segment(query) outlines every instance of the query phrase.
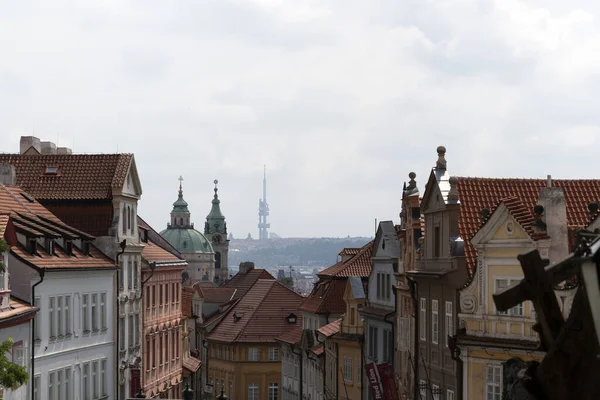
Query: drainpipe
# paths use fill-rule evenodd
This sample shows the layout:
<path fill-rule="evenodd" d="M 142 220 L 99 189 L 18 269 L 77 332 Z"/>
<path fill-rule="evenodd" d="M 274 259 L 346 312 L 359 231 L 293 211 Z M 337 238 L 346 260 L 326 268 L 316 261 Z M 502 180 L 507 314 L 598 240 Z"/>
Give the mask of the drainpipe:
<path fill-rule="evenodd" d="M 31 341 L 30 345 L 31 357 L 31 379 L 34 379 L 34 375 L 35 369 L 34 370 L 35 362 L 35 354 L 34 348 L 35 344 L 35 340 L 36 322 L 37 318 L 35 316 L 32 320 Z M 35 302 L 35 291 L 36 287 L 43 282 L 45 274 L 45 269 L 39 269 L 38 272 L 40 276 L 40 280 L 33 285 L 31 289 L 31 299 L 32 299 L 31 303 L 34 304 Z M 31 386 L 31 398 L 34 399 L 34 394 L 35 386 L 33 383 Z"/>
<path fill-rule="evenodd" d="M 119 326 L 120 317 L 119 306 L 120 301 L 119 300 L 119 275 L 121 272 L 121 268 L 117 268 L 116 275 L 117 273 L 117 280 L 116 313 L 116 336 L 115 340 L 116 346 L 116 353 L 117 357 L 115 357 L 117 365 L 120 365 L 118 358 L 120 351 L 120 345 L 119 341 L 120 337 Z M 119 266 L 119 257 L 125 252 L 126 244 L 126 240 L 124 240 L 118 244 L 121 249 L 121 251 L 116 254 L 115 259 L 115 264 Z M 114 380 L 117 384 L 115 385 L 117 393 L 117 400 L 119 397 L 119 388 L 118 379 Z M 118 366 L 116 369 L 116 378 L 118 378 Z"/>

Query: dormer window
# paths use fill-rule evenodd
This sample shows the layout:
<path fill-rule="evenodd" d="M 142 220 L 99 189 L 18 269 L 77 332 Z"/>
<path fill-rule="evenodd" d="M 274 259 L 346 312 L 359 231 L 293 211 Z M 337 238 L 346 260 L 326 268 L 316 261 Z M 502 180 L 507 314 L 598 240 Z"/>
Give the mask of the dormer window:
<path fill-rule="evenodd" d="M 288 324 L 296 324 L 297 322 L 297 317 L 294 313 L 290 313 L 286 318 Z"/>
<path fill-rule="evenodd" d="M 45 248 L 49 255 L 53 256 L 55 255 L 54 248 L 54 241 L 51 239 L 46 239 L 45 242 Z"/>
<path fill-rule="evenodd" d="M 44 170 L 44 174 L 47 175 L 58 175 L 59 169 L 57 166 L 46 166 Z"/>
<path fill-rule="evenodd" d="M 71 240 L 66 240 L 65 243 L 65 251 L 68 256 L 72 256 L 73 254 L 73 245 Z"/>
<path fill-rule="evenodd" d="M 88 241 L 82 241 L 82 251 L 86 256 L 89 255 L 90 251 L 90 242 Z"/>
<path fill-rule="evenodd" d="M 37 255 L 37 243 L 36 239 L 30 239 L 28 240 L 29 246 L 29 251 L 30 251 L 32 255 Z"/>

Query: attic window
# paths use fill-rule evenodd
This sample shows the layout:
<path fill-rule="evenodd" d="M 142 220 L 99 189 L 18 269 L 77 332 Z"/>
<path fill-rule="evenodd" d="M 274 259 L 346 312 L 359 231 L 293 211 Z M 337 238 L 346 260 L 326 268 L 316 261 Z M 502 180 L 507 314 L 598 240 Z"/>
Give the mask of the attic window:
<path fill-rule="evenodd" d="M 286 317 L 288 325 L 289 324 L 296 324 L 297 322 L 297 317 L 293 312 Z"/>
<path fill-rule="evenodd" d="M 58 167 L 54 166 L 47 166 L 46 168 L 45 166 L 44 174 L 47 175 L 57 175 L 58 173 Z"/>
<path fill-rule="evenodd" d="M 25 192 L 21 192 L 22 197 L 23 197 L 30 203 L 34 203 L 34 199 L 26 193 Z"/>

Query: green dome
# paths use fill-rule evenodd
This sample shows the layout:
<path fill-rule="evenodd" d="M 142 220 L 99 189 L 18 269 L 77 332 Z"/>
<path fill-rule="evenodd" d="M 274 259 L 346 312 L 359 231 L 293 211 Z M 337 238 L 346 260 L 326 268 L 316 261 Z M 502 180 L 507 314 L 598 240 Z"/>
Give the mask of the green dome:
<path fill-rule="evenodd" d="M 169 228 L 160 232 L 160 235 L 181 253 L 215 253 L 210 243 L 202 233 L 194 229 L 187 228 Z"/>

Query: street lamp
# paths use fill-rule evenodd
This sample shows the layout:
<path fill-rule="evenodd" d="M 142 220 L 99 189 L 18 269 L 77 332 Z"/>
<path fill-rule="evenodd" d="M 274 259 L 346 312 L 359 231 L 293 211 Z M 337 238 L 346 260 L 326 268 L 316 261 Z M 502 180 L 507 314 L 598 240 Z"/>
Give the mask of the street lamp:
<path fill-rule="evenodd" d="M 186 400 L 193 400 L 194 398 L 194 392 L 189 386 L 189 382 L 188 384 L 187 382 L 186 387 L 183 392 L 183 399 Z"/>
<path fill-rule="evenodd" d="M 224 384 L 222 384 L 221 393 L 217 398 L 217 400 L 227 400 L 229 399 L 227 395 L 225 395 L 224 390 Z"/>
<path fill-rule="evenodd" d="M 146 397 L 142 391 L 142 390 L 143 389 L 139 388 L 138 392 L 135 397 L 136 398 L 146 398 Z"/>

